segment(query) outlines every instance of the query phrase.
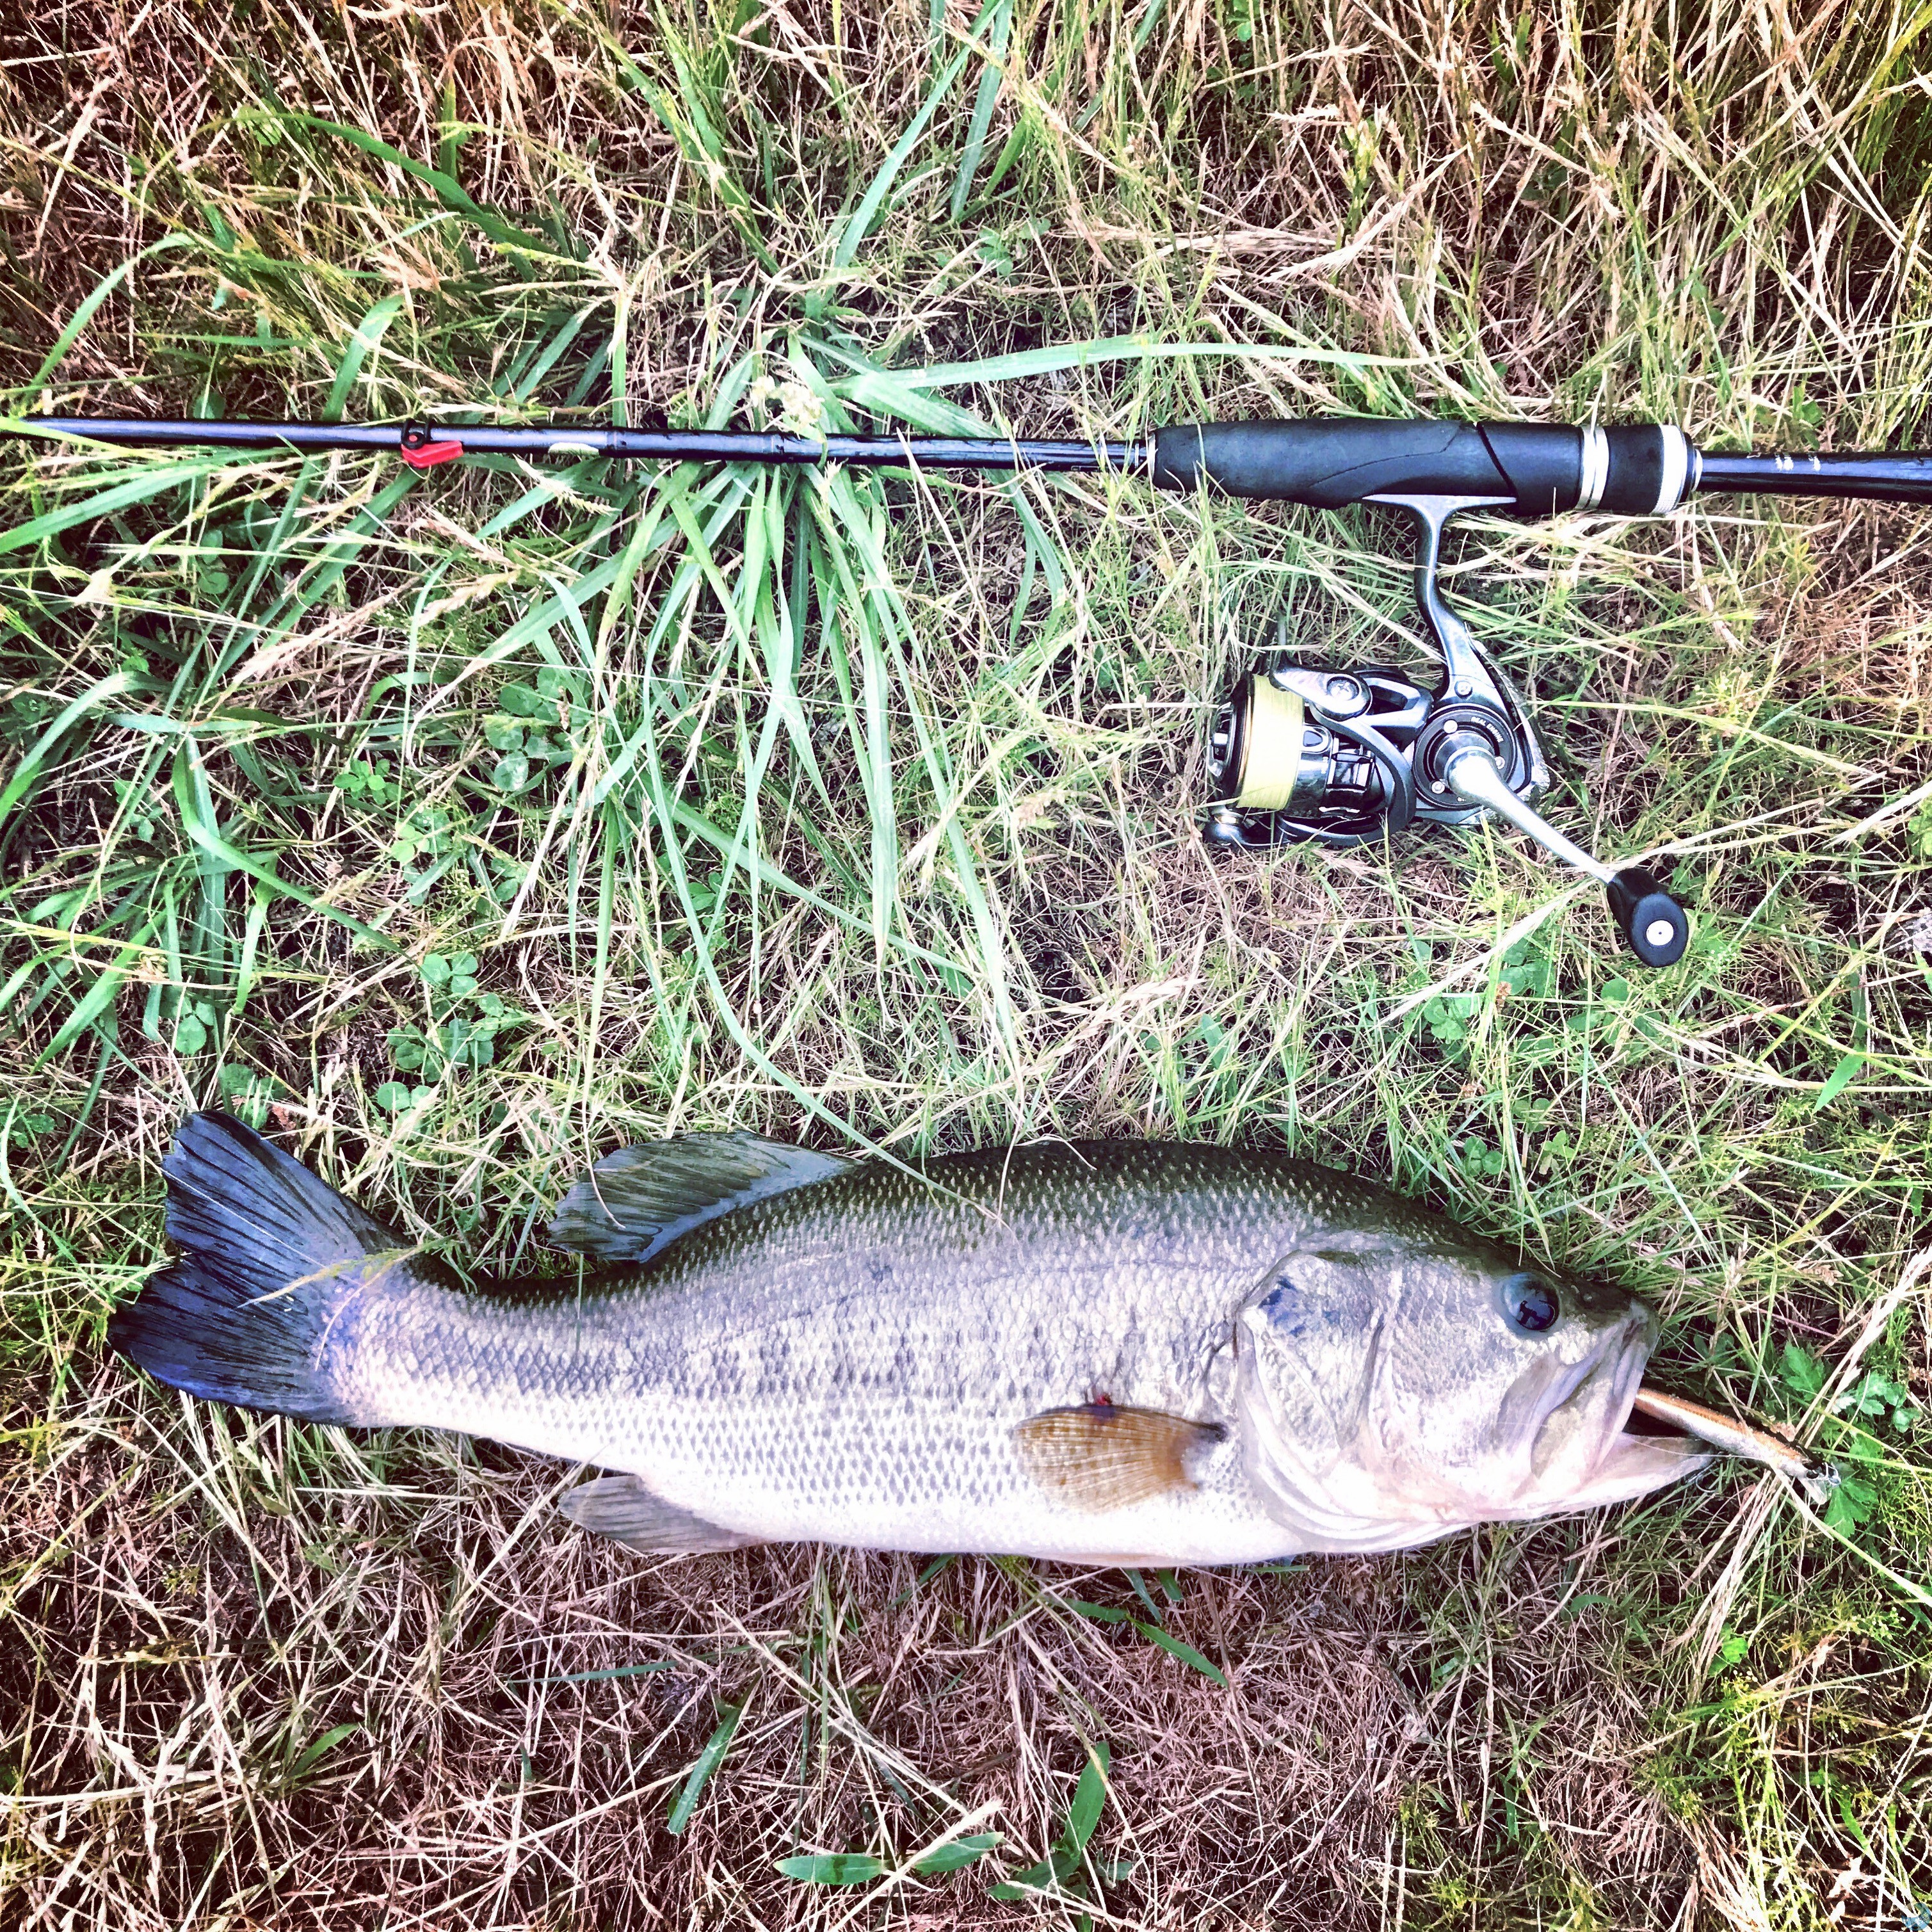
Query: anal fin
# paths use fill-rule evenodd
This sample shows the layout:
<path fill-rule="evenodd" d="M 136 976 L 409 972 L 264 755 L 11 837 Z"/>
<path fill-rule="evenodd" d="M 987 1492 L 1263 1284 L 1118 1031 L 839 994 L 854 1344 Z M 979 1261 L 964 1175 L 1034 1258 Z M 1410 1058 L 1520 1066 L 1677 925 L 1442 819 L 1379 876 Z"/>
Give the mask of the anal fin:
<path fill-rule="evenodd" d="M 1035 1482 L 1073 1508 L 1090 1513 L 1106 1513 L 1166 1493 L 1197 1486 L 1189 1466 L 1194 1455 L 1222 1439 L 1226 1431 L 1219 1424 L 1198 1422 L 1164 1412 L 1098 1402 L 1044 1412 L 1019 1424 L 1013 1432 L 1022 1462 Z"/>
<path fill-rule="evenodd" d="M 610 1474 L 592 1479 L 568 1491 L 559 1504 L 560 1513 L 573 1522 L 644 1554 L 674 1555 L 710 1552 L 754 1546 L 764 1539 L 729 1530 L 678 1508 L 653 1495 L 634 1474 Z"/>

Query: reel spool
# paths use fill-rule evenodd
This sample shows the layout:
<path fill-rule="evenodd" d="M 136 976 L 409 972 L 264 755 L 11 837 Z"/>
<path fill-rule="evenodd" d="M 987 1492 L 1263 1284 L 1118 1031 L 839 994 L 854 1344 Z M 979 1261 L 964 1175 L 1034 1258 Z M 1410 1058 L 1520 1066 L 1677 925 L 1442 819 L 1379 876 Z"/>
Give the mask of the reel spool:
<path fill-rule="evenodd" d="M 1221 708 L 1210 742 L 1210 771 L 1216 787 L 1214 802 L 1259 836 L 1223 842 L 1270 844 L 1297 838 L 1348 846 L 1406 826 L 1417 815 L 1412 748 L 1430 713 L 1430 694 L 1386 670 L 1352 673 L 1284 666 L 1244 679 Z"/>
<path fill-rule="evenodd" d="M 1258 674 L 1239 685 L 1220 711 L 1210 739 L 1208 770 L 1216 788 L 1213 800 L 1244 811 L 1276 812 L 1293 810 L 1297 791 L 1316 791 L 1319 776 L 1304 773 L 1304 706 L 1298 694 Z"/>
<path fill-rule="evenodd" d="M 1495 816 L 1513 824 L 1562 860 L 1604 883 L 1612 915 L 1636 957 L 1652 968 L 1675 964 L 1688 944 L 1688 917 L 1652 875 L 1639 867 L 1611 868 L 1574 844 L 1534 809 L 1550 778 L 1527 709 L 1499 669 L 1479 650 L 1460 617 L 1442 600 L 1438 579 L 1441 532 L 1450 515 L 1489 500 L 1419 496 L 1366 498 L 1410 511 L 1422 528 L 1417 598 L 1445 660 L 1443 682 L 1433 692 L 1387 670 L 1346 671 L 1287 664 L 1244 677 L 1220 710 L 1210 736 L 1208 764 L 1213 794 L 1206 836 L 1214 843 L 1252 850 L 1303 839 L 1346 847 L 1402 830 L 1415 821 L 1463 826 Z"/>

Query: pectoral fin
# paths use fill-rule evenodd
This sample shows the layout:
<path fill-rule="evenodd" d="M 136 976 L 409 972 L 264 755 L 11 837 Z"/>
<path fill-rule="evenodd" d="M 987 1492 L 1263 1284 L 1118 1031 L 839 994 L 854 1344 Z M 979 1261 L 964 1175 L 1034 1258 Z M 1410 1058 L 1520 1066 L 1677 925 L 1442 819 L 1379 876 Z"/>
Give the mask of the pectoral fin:
<path fill-rule="evenodd" d="M 560 1512 L 569 1520 L 643 1554 L 670 1555 L 710 1552 L 754 1546 L 763 1539 L 729 1530 L 677 1508 L 654 1496 L 634 1475 L 614 1474 L 596 1478 L 568 1490 L 559 1504 Z"/>
<path fill-rule="evenodd" d="M 1223 1438 L 1224 1428 L 1161 1412 L 1101 1402 L 1044 1412 L 1017 1425 L 1013 1434 L 1022 1463 L 1034 1480 L 1075 1509 L 1099 1514 L 1172 1492 L 1196 1486 L 1189 1463 L 1197 1454 Z"/>

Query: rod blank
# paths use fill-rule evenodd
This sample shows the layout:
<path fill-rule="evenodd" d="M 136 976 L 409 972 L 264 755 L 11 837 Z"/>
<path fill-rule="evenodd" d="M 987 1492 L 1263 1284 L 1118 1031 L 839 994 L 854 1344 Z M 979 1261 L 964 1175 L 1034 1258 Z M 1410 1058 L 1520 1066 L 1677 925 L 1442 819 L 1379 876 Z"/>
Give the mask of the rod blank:
<path fill-rule="evenodd" d="M 30 418 L 5 427 L 10 434 L 66 436 L 130 447 L 214 446 L 315 452 L 371 451 L 403 454 L 414 448 L 459 444 L 461 454 L 512 454 L 536 458 L 593 456 L 650 462 L 744 462 L 790 466 L 835 463 L 870 467 L 925 467 L 1070 472 L 1129 469 L 1145 460 L 1145 446 L 1139 443 L 921 436 L 832 435 L 819 440 L 772 432 L 658 430 L 555 424 L 508 428 L 464 424 L 370 426 L 320 423 L 47 417 Z"/>
<path fill-rule="evenodd" d="M 1744 453 L 1700 453 L 1694 467 L 1694 488 L 1700 493 L 1754 494 L 1932 504 L 1932 453 L 1904 452 L 1819 454 L 1767 455 Z"/>

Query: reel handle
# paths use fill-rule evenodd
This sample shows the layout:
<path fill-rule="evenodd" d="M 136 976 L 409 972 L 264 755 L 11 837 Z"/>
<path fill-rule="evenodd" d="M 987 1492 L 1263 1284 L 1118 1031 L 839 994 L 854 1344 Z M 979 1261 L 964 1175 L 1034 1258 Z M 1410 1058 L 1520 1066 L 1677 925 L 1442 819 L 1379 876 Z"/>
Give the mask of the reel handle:
<path fill-rule="evenodd" d="M 1473 745 L 1452 753 L 1444 770 L 1444 781 L 1456 797 L 1504 818 L 1563 862 L 1605 884 L 1610 914 L 1635 957 L 1648 967 L 1658 970 L 1677 962 L 1687 947 L 1689 934 L 1688 914 L 1648 872 L 1634 866 L 1618 869 L 1602 863 L 1566 837 L 1511 789 L 1489 751 Z"/>

